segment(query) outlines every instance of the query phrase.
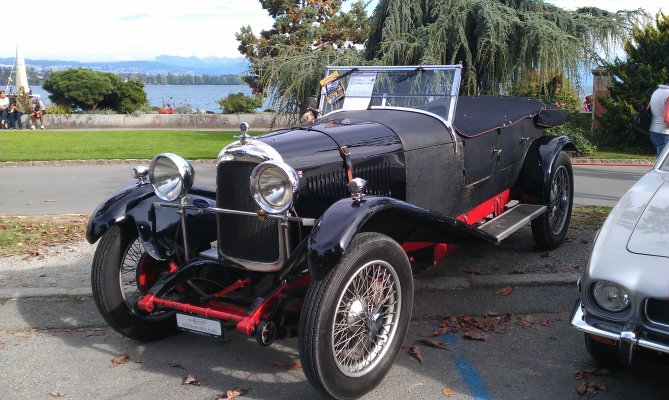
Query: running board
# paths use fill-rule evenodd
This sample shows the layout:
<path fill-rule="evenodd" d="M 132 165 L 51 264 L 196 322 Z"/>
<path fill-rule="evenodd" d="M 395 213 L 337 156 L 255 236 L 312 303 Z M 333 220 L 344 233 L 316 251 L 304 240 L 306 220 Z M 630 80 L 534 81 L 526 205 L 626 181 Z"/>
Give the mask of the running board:
<path fill-rule="evenodd" d="M 522 204 L 518 204 L 504 213 L 480 226 L 479 229 L 497 238 L 497 244 L 522 227 L 545 212 L 548 208 L 544 205 Z"/>

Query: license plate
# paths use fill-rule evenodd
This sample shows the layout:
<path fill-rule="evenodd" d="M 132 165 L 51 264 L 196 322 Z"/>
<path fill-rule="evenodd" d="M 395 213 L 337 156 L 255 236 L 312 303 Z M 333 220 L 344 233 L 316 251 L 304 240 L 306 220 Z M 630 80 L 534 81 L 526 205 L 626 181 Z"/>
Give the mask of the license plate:
<path fill-rule="evenodd" d="M 216 336 L 222 336 L 222 330 L 220 321 L 208 319 L 190 315 L 177 313 L 176 316 L 177 326 L 182 329 L 205 335 Z"/>

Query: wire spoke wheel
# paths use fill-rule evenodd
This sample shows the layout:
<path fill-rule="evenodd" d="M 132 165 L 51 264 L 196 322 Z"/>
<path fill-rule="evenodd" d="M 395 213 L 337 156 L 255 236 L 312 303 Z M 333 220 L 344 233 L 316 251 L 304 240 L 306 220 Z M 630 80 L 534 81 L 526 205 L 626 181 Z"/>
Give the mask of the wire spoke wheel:
<path fill-rule="evenodd" d="M 568 171 L 564 166 L 560 166 L 555 172 L 554 178 L 551 184 L 551 199 L 548 211 L 549 217 L 549 224 L 551 232 L 556 235 L 562 230 L 566 221 L 569 206 L 570 190 L 570 181 Z"/>
<path fill-rule="evenodd" d="M 358 398 L 371 390 L 380 383 L 392 366 L 407 333 L 413 304 L 413 279 L 410 263 L 401 246 L 389 237 L 378 233 L 366 232 L 355 235 L 344 255 L 326 275 L 312 281 L 306 295 L 300 318 L 299 335 L 301 364 L 306 377 L 313 386 L 328 398 L 343 399 Z"/>
<path fill-rule="evenodd" d="M 343 374 L 353 377 L 363 375 L 372 369 L 387 349 L 387 344 L 392 340 L 397 328 L 397 321 L 401 306 L 401 290 L 396 273 L 386 261 L 376 260 L 362 266 L 348 282 L 339 300 L 333 324 L 332 347 L 337 366 Z"/>

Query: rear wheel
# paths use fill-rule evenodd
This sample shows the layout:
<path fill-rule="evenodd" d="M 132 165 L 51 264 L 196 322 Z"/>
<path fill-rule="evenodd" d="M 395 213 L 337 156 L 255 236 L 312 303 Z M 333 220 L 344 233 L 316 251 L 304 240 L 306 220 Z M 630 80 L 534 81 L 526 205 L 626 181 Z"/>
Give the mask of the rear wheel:
<path fill-rule="evenodd" d="M 176 329 L 175 314 L 171 311 L 162 311 L 146 315 L 136 309 L 136 304 L 161 274 L 169 269 L 167 265 L 152 258 L 146 253 L 134 229 L 113 225 L 103 236 L 99 243 L 93 260 L 91 278 L 93 296 L 99 311 L 107 323 L 116 331 L 129 338 L 142 341 L 158 340 L 174 333 Z"/>
<path fill-rule="evenodd" d="M 546 212 L 539 217 L 533 220 L 531 224 L 533 236 L 538 246 L 545 250 L 551 250 L 557 248 L 566 236 L 571 216 L 573 204 L 573 170 L 568 156 L 562 151 L 553 163 L 549 179 L 548 191 L 544 195 L 544 203 L 548 208 Z"/>
<path fill-rule="evenodd" d="M 337 266 L 322 280 L 312 282 L 305 299 L 299 328 L 300 355 L 303 369 L 310 383 L 326 396 L 339 399 L 358 398 L 378 385 L 392 366 L 404 339 L 410 319 L 413 301 L 413 284 L 410 264 L 401 247 L 394 241 L 386 236 L 375 233 L 364 233 L 355 236 L 348 251 Z"/>

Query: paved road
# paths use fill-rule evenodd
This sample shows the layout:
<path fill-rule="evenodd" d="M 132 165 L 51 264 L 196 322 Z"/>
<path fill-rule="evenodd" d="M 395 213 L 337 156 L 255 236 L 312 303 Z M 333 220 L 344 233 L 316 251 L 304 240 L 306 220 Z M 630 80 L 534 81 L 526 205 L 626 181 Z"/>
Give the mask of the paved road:
<path fill-rule="evenodd" d="M 257 345 L 253 339 L 244 337 L 232 330 L 224 340 L 186 334 L 180 334 L 158 342 L 142 344 L 124 338 L 108 328 L 98 315 L 91 299 L 34 299 L 0 301 L 0 357 L 3 367 L 0 399 L 48 399 L 50 392 L 66 393 L 69 399 L 210 399 L 235 387 L 251 389 L 244 399 L 320 399 L 295 363 L 299 360 L 297 339 L 282 340 L 267 348 Z M 581 399 L 575 388 L 584 381 L 604 384 L 607 390 L 598 394 L 596 399 L 667 399 L 669 395 L 666 379 L 669 368 L 642 363 L 636 369 L 615 371 L 609 376 L 589 376 L 582 380 L 575 380 L 573 373 L 596 368 L 584 348 L 582 335 L 568 326 L 568 312 L 577 293 L 574 287 L 517 288 L 508 296 L 495 296 L 495 288 L 436 292 L 417 291 L 412 323 L 405 344 L 409 346 L 430 335 L 441 317 L 467 313 L 477 318 L 484 309 L 513 314 L 507 324 L 495 324 L 503 333 L 492 333 L 486 341 L 465 340 L 461 331 L 434 338 L 449 345 L 450 351 L 420 345 L 424 361 L 423 366 L 403 349 L 388 375 L 379 387 L 363 399 L 370 400 L 443 399 L 442 389 L 448 388 L 454 391 L 453 399 Z M 189 371 L 202 382 L 202 386 L 181 385 Z M 127 364 L 111 367 L 111 360 L 125 352 L 130 358 Z M 520 321 L 533 322 L 529 327 L 522 327 Z"/>
<path fill-rule="evenodd" d="M 51 214 L 72 213 L 76 214 L 89 213 L 112 192 L 125 183 L 132 181 L 129 174 L 132 165 L 80 165 L 76 166 L 15 167 L 0 168 L 0 213 L 7 215 Z M 575 166 L 575 205 L 612 205 L 651 167 L 590 166 Z M 196 184 L 213 188 L 215 184 L 215 167 L 209 164 L 198 164 L 194 166 L 196 173 Z"/>

